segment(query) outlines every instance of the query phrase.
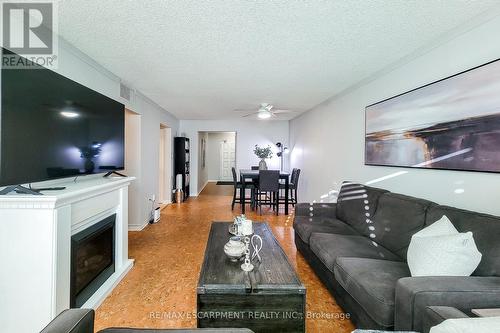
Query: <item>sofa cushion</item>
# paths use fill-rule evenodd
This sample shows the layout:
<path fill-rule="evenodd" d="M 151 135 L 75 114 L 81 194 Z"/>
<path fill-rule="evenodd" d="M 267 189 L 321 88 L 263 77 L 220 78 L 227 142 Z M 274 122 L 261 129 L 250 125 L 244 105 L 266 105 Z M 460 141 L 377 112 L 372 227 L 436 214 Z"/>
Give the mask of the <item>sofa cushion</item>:
<path fill-rule="evenodd" d="M 304 242 L 308 244 L 310 236 L 313 232 L 324 233 L 330 233 L 350 235 L 357 235 L 358 233 L 351 227 L 345 223 L 339 220 L 333 218 L 317 217 L 312 217 L 296 216 L 294 220 L 294 229 L 299 236 L 302 240 Z"/>
<path fill-rule="evenodd" d="M 339 257 L 354 257 L 378 259 L 394 260 L 395 261 L 401 260 L 398 256 L 374 242 L 363 236 L 357 236 L 321 233 L 312 233 L 309 240 L 309 245 L 311 250 L 331 272 L 333 272 L 335 260 Z"/>
<path fill-rule="evenodd" d="M 411 236 L 423 228 L 425 224 L 427 210 L 433 203 L 429 201 L 399 194 L 391 193 L 386 193 L 379 198 L 378 207 L 367 232 L 365 234 L 383 246 L 400 256 L 401 258 L 406 259 L 406 252 L 411 239 Z"/>
<path fill-rule="evenodd" d="M 386 326 L 394 326 L 395 287 L 398 280 L 403 277 L 409 277 L 410 273 L 408 267 L 404 262 L 400 262 L 376 259 L 342 257 L 344 258 L 337 258 L 334 268 L 335 278 L 338 282 L 357 302 L 369 315 L 376 323 Z"/>
<path fill-rule="evenodd" d="M 343 182 L 337 201 L 337 218 L 345 222 L 350 225 L 361 234 L 366 234 L 368 226 L 366 221 L 367 219 L 366 213 L 369 213 L 371 217 L 375 214 L 379 197 L 389 191 L 349 182 Z"/>
<path fill-rule="evenodd" d="M 500 218 L 493 216 L 445 206 L 435 206 L 428 210 L 426 221 L 427 226 L 439 220 L 445 214 L 460 233 L 471 231 L 473 233 L 474 241 L 478 249 L 482 254 L 482 258 L 479 265 L 472 275 L 475 276 L 500 276 Z"/>

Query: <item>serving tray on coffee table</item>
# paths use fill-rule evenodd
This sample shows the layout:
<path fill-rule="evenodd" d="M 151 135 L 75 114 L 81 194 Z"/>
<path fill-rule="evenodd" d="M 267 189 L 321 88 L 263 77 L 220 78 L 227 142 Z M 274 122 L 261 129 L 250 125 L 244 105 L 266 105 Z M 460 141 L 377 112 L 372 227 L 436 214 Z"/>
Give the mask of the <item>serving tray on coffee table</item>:
<path fill-rule="evenodd" d="M 228 231 L 228 227 L 233 222 L 213 222 L 210 231 L 197 289 L 197 303 L 198 327 L 203 328 L 243 327 L 251 329 L 255 332 L 305 332 L 305 301 L 306 289 L 301 282 L 280 245 L 272 233 L 267 223 L 253 223 L 254 233 L 262 237 L 263 241 L 263 247 L 260 253 L 263 262 L 253 261 L 255 267 L 252 272 L 243 272 L 240 267 L 243 261 L 231 262 L 224 253 L 223 248 L 231 235 Z"/>

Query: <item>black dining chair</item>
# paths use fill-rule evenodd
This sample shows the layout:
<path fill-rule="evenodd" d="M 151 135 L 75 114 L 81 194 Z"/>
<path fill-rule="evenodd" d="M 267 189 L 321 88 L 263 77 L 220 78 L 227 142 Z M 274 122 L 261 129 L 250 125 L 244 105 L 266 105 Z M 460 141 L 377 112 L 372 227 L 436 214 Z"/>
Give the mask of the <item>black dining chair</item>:
<path fill-rule="evenodd" d="M 279 184 L 280 170 L 259 170 L 259 181 L 257 187 L 255 198 L 255 202 L 259 209 L 259 214 L 262 215 L 262 206 L 267 204 L 274 207 L 277 216 L 278 215 L 279 205 Z"/>
<path fill-rule="evenodd" d="M 239 204 L 243 203 L 241 198 L 238 194 L 243 185 L 240 180 L 239 182 L 238 180 L 235 168 L 233 167 L 232 166 L 233 185 L 234 189 L 233 193 L 233 197 L 231 206 L 231 210 L 234 210 L 234 207 L 235 203 L 239 203 Z M 254 205 L 254 198 L 253 194 L 255 189 L 255 186 L 251 183 L 245 183 L 245 189 L 250 189 L 251 194 L 251 198 L 246 198 L 246 193 L 242 194 L 245 195 L 245 200 L 249 200 L 251 204 L 252 208 Z"/>
<path fill-rule="evenodd" d="M 290 189 L 292 206 L 296 206 L 294 205 L 298 203 L 298 186 L 301 169 L 295 169 L 295 173 L 292 172 L 290 184 L 289 189 Z"/>
<path fill-rule="evenodd" d="M 298 191 L 298 186 L 299 178 L 301 170 L 296 168 L 295 167 L 292 171 L 290 178 L 289 185 L 289 203 L 293 206 L 298 203 L 297 195 Z M 286 188 L 286 184 L 280 183 L 280 190 L 284 190 Z M 284 198 L 280 198 L 280 203 L 284 203 Z"/>
<path fill-rule="evenodd" d="M 253 179 L 249 182 L 254 186 L 254 190 L 252 192 L 252 196 L 256 197 L 255 196 L 255 189 L 257 189 L 258 185 L 258 179 Z M 258 170 L 259 170 L 259 166 L 251 166 L 251 170 L 255 171 Z M 254 207 L 254 205 L 252 205 L 252 210 Z"/>

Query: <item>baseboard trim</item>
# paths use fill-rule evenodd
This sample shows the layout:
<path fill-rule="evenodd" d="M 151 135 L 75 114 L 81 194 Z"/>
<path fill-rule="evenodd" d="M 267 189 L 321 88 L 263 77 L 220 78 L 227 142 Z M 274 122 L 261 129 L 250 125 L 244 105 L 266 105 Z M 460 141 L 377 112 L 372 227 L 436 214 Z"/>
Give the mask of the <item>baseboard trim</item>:
<path fill-rule="evenodd" d="M 196 196 L 200 196 L 198 195 L 202 192 L 209 182 L 208 180 L 207 180 L 204 185 L 203 185 L 201 189 L 196 195 Z"/>
<path fill-rule="evenodd" d="M 141 225 L 129 225 L 128 227 L 128 231 L 141 231 L 148 225 L 149 221 L 147 220 Z"/>

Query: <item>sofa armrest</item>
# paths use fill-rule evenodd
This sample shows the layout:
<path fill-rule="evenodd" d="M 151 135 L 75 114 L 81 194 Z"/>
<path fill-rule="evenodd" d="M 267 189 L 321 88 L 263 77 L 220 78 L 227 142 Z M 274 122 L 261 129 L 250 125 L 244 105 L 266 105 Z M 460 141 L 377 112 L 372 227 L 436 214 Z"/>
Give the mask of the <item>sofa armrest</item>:
<path fill-rule="evenodd" d="M 311 205 L 310 203 L 298 203 L 295 207 L 295 216 L 305 216 L 309 217 L 311 213 L 316 217 L 327 217 L 336 218 L 336 211 L 337 203 L 315 203 Z"/>
<path fill-rule="evenodd" d="M 159 329 L 137 328 L 127 328 L 122 327 L 118 328 L 107 328 L 99 331 L 96 333 L 254 333 L 252 330 L 244 328 L 204 328 L 182 329 Z"/>
<path fill-rule="evenodd" d="M 443 306 L 430 306 L 426 307 L 423 322 L 423 333 L 428 333 L 433 326 L 435 326 L 448 319 L 467 318 L 469 317 L 466 314 L 459 310 L 453 307 Z"/>
<path fill-rule="evenodd" d="M 403 278 L 398 281 L 396 285 L 395 308 L 395 329 L 400 330 L 409 330 L 422 331 L 423 326 L 422 323 L 426 307 L 431 306 L 448 306 L 467 311 L 472 308 L 477 308 L 500 307 L 500 277 L 446 277 L 413 277 Z"/>
<path fill-rule="evenodd" d="M 69 309 L 63 311 L 46 326 L 40 333 L 94 333 L 94 309 Z"/>

